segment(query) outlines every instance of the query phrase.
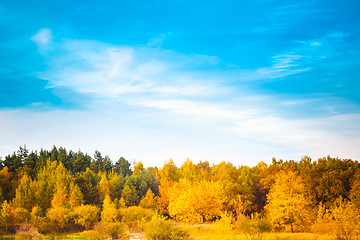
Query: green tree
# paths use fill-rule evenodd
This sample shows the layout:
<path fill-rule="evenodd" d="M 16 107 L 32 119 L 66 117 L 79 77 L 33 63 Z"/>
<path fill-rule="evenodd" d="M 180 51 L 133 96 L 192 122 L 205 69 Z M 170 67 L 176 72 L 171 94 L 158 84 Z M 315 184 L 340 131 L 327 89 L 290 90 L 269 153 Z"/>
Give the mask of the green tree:
<path fill-rule="evenodd" d="M 110 195 L 112 200 L 119 199 L 121 198 L 121 192 L 123 188 L 125 181 L 123 175 L 119 174 L 113 170 L 112 170 L 108 176 L 109 178 L 109 183 Z"/>
<path fill-rule="evenodd" d="M 138 204 L 139 198 L 137 194 L 136 189 L 134 186 L 125 185 L 122 191 L 122 197 L 125 201 L 125 205 L 128 207 L 130 206 L 134 206 Z"/>
<path fill-rule="evenodd" d="M 115 163 L 114 170 L 114 171 L 124 176 L 124 177 L 133 175 L 132 174 L 132 172 L 130 168 L 131 164 L 127 160 L 122 157 Z"/>
<path fill-rule="evenodd" d="M 84 204 L 99 205 L 101 204 L 100 195 L 97 186 L 100 180 L 100 179 L 93 171 L 88 168 L 87 168 L 85 172 L 79 173 L 76 174 L 75 178 L 75 182 L 79 187 L 83 195 L 84 203 Z"/>

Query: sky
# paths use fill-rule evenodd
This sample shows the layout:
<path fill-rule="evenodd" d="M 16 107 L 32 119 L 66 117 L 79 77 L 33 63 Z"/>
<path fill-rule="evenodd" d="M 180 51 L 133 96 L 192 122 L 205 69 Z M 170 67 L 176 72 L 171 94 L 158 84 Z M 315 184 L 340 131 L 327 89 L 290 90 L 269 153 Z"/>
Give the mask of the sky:
<path fill-rule="evenodd" d="M 315 160 L 328 155 L 345 159 L 360 160 L 360 0 L 314 0 L 292 1 L 279 0 L 195 1 L 141 1 L 104 0 L 100 1 L 0 0 L 0 154 L 2 158 L 24 145 L 30 150 L 51 149 L 53 145 L 75 151 L 81 150 L 91 155 L 97 150 L 111 158 L 114 162 L 122 156 L 131 161 L 141 162 L 146 166 L 160 166 L 171 158 L 178 166 L 187 158 L 215 163 L 226 161 L 237 165 L 255 166 L 260 160 L 270 164 L 272 158 L 298 161 L 304 156 L 309 156 Z"/>

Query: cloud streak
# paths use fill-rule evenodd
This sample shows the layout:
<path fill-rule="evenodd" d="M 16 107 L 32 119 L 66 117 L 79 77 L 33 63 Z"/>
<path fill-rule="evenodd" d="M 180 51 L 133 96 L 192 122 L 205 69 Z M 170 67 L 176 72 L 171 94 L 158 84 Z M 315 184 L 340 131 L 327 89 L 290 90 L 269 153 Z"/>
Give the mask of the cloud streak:
<path fill-rule="evenodd" d="M 357 158 L 360 154 L 359 150 L 352 148 L 353 144 L 360 144 L 359 131 L 360 114 L 327 114 L 319 117 L 306 116 L 291 118 L 281 115 L 281 107 L 297 110 L 299 106 L 311 108 L 314 101 L 327 101 L 319 98 L 309 99 L 283 98 L 269 94 L 255 92 L 249 87 L 252 82 L 267 82 L 276 81 L 312 70 L 308 63 L 313 60 L 305 54 L 297 54 L 301 50 L 287 52 L 273 56 L 269 65 L 255 69 L 215 70 L 222 61 L 216 57 L 200 55 L 185 55 L 172 51 L 154 47 L 154 40 L 149 44 L 142 46 L 123 46 L 94 41 L 74 39 L 63 39 L 56 43 L 50 29 L 41 29 L 30 39 L 39 47 L 39 51 L 48 61 L 48 70 L 35 74 L 38 78 L 48 81 L 47 89 L 70 88 L 74 93 L 87 94 L 90 98 L 87 112 L 70 112 L 71 116 L 82 119 L 91 119 L 91 128 L 106 123 L 102 133 L 97 131 L 98 135 L 106 139 L 106 131 L 110 134 L 108 138 L 115 142 L 116 136 L 109 133 L 114 131 L 121 136 L 122 132 L 131 135 L 126 129 L 142 129 L 144 136 L 144 144 L 154 136 L 153 132 L 146 133 L 145 127 L 148 123 L 154 127 L 168 129 L 161 133 L 163 140 L 156 139 L 171 149 L 169 144 L 162 141 L 168 137 L 164 132 L 171 130 L 177 136 L 183 135 L 177 129 L 186 129 L 196 142 L 200 142 L 213 147 L 212 139 L 221 139 L 228 135 L 244 154 L 256 156 L 257 148 L 266 149 L 276 156 L 312 155 L 318 157 L 328 154 L 344 157 Z M 107 117 L 116 119 L 126 117 L 122 122 L 121 129 L 116 121 L 109 121 L 102 117 L 99 121 L 95 120 L 98 114 L 107 114 L 107 108 L 111 112 L 118 109 L 121 113 L 111 114 Z M 203 159 L 191 146 L 180 142 L 186 140 L 179 138 L 176 145 L 182 145 L 182 152 L 190 148 L 193 155 Z M 85 132 L 90 131 L 77 120 L 72 127 L 66 125 L 62 127 Z M 19 113 L 0 113 L 6 121 Z M 98 144 L 85 139 L 78 139 L 90 146 Z M 59 111 L 47 112 L 48 115 L 59 116 Z M 228 146 L 222 146 L 222 152 L 229 151 Z M 306 44 L 313 47 L 321 47 L 321 44 Z M 202 132 L 204 136 L 192 135 L 198 131 Z M 42 103 L 34 103 L 31 107 L 42 106 Z M 132 149 L 131 157 L 139 149 Z M 5 135 L 9 134 L 4 129 L 0 129 Z"/>
<path fill-rule="evenodd" d="M 310 116 L 296 119 L 288 119 L 281 116 L 276 108 L 271 105 L 296 107 L 299 103 L 310 105 L 312 101 L 300 99 L 280 99 L 284 103 L 279 103 L 279 99 L 266 95 L 267 103 L 258 102 L 250 107 L 248 99 L 252 95 L 231 83 L 235 79 L 243 83 L 256 80 L 271 81 L 271 79 L 279 79 L 311 70 L 307 63 L 309 57 L 291 52 L 272 56 L 272 66 L 252 70 L 220 71 L 214 72 L 212 76 L 200 69 L 204 66 L 210 66 L 214 68 L 220 61 L 212 56 L 186 56 L 172 51 L 144 46 L 137 47 L 127 46 L 117 46 L 94 41 L 66 39 L 56 45 L 61 56 L 54 55 L 50 57 L 50 65 L 48 70 L 39 74 L 38 77 L 47 80 L 49 88 L 60 86 L 70 87 L 78 92 L 93 94 L 104 101 L 116 101 L 120 104 L 137 107 L 145 107 L 148 112 L 161 110 L 165 115 L 169 113 L 188 117 L 196 123 L 193 127 L 200 123 L 206 123 L 222 131 L 236 133 L 240 138 L 267 143 L 274 143 L 289 149 L 297 149 L 305 154 L 321 152 L 348 154 L 359 157 L 359 151 L 346 147 L 352 142 L 359 142 L 359 138 L 351 130 L 349 135 L 337 132 L 339 125 L 353 123 L 360 119 L 358 114 L 345 117 L 341 115 L 314 119 Z M 37 42 L 50 44 L 46 36 L 50 31 L 41 30 L 32 39 Z M 189 62 L 193 62 L 195 67 L 189 68 Z M 332 152 L 333 149 L 346 149 L 341 151 Z M 260 95 L 261 99 L 265 97 Z"/>

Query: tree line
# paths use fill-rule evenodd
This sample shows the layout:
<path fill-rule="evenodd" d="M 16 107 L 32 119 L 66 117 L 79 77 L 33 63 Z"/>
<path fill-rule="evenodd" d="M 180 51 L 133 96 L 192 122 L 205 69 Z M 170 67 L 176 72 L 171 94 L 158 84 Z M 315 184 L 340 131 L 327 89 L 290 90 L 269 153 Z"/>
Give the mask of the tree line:
<path fill-rule="evenodd" d="M 305 156 L 298 161 L 290 160 L 277 160 L 273 158 L 270 165 L 260 161 L 255 167 L 243 166 L 236 166 L 228 162 L 210 165 L 207 160 L 196 163 L 187 158 L 180 167 L 176 166 L 171 159 L 161 167 L 144 167 L 141 162 L 131 163 L 122 157 L 114 162 L 97 151 L 91 156 L 80 151 L 76 152 L 55 146 L 50 150 L 30 151 L 24 146 L 0 160 L 0 227 L 3 232 L 15 231 L 22 223 L 29 222 L 43 232 L 56 231 L 72 231 L 76 229 L 90 229 L 98 222 L 125 222 L 133 224 L 139 219 L 150 219 L 155 212 L 181 222 L 196 223 L 218 221 L 224 216 L 230 216 L 235 222 L 246 217 L 262 216 L 267 219 L 275 231 L 323 231 L 327 228 L 332 229 L 337 226 L 344 228 L 344 224 L 353 223 L 345 227 L 353 233 L 360 230 L 356 227 L 359 223 L 360 197 L 360 168 L 357 160 L 333 158 L 329 156 L 315 160 Z"/>

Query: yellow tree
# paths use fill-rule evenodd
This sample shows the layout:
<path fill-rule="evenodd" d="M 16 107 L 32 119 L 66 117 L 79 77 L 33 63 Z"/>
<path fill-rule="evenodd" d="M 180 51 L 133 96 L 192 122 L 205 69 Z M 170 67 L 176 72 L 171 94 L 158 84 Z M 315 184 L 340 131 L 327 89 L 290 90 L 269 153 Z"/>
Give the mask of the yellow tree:
<path fill-rule="evenodd" d="M 22 178 L 18 187 L 16 190 L 16 194 L 14 200 L 13 198 L 13 203 L 15 207 L 22 208 L 26 208 L 29 212 L 35 204 L 35 194 L 33 181 L 26 175 L 25 174 Z"/>
<path fill-rule="evenodd" d="M 145 197 L 140 201 L 140 206 L 144 208 L 155 209 L 156 207 L 155 195 L 154 194 L 150 188 L 149 188 L 147 192 Z"/>
<path fill-rule="evenodd" d="M 101 220 L 105 222 L 115 222 L 119 220 L 119 215 L 115 205 L 111 200 L 110 196 L 107 194 L 104 199 L 103 202 L 103 208 L 101 214 Z"/>
<path fill-rule="evenodd" d="M 168 193 L 170 188 L 173 186 L 174 182 L 175 182 L 179 181 L 181 174 L 179 170 L 176 166 L 172 159 L 170 159 L 170 161 L 164 164 L 162 168 L 159 172 L 160 178 L 159 192 L 159 196 L 156 198 L 158 207 L 158 209 L 162 214 L 167 215 L 169 214 L 168 208 L 169 202 L 169 197 Z"/>
<path fill-rule="evenodd" d="M 340 196 L 335 202 L 333 207 L 331 209 L 331 215 L 334 223 L 333 232 L 337 240 L 338 239 L 343 239 L 348 240 L 355 239 L 355 237 L 358 233 L 359 229 L 360 217 L 360 213 L 359 209 L 355 206 L 348 200 L 344 200 Z"/>
<path fill-rule="evenodd" d="M 191 181 L 196 181 L 198 178 L 198 173 L 196 165 L 188 158 L 187 158 L 185 162 L 182 164 L 181 168 L 180 172 L 181 171 L 182 178 L 185 178 Z"/>
<path fill-rule="evenodd" d="M 201 181 L 200 183 L 193 183 L 186 179 L 181 179 L 179 183 L 175 183 L 174 186 L 169 189 L 169 215 L 181 221 L 197 223 L 214 219 L 220 216 L 222 212 L 225 199 L 224 191 L 222 186 L 220 183 L 216 182 Z"/>
<path fill-rule="evenodd" d="M 51 208 L 48 209 L 47 214 L 48 219 L 61 229 L 63 229 L 66 225 L 70 219 L 70 212 L 68 208 L 67 207 L 67 191 L 66 187 L 64 183 L 58 183 L 56 187 L 56 191 L 51 202 Z"/>
<path fill-rule="evenodd" d="M 282 170 L 276 175 L 275 182 L 269 191 L 266 208 L 270 220 L 274 228 L 279 230 L 289 226 L 292 232 L 295 230 L 301 230 L 309 226 L 309 220 L 311 216 L 310 212 L 311 208 L 311 200 L 308 195 L 308 191 L 301 177 L 295 172 Z"/>
<path fill-rule="evenodd" d="M 106 195 L 109 195 L 110 193 L 110 185 L 105 173 L 102 173 L 102 175 L 99 171 L 99 175 L 101 175 L 101 179 L 98 185 L 98 190 L 100 194 L 102 200 L 103 199 L 104 199 Z"/>
<path fill-rule="evenodd" d="M 0 226 L 1 226 L 5 227 L 5 231 L 7 231 L 10 224 L 11 224 L 12 220 L 12 209 L 9 203 L 5 200 L 1 205 L 0 214 Z"/>
<path fill-rule="evenodd" d="M 81 205 L 84 201 L 83 200 L 83 195 L 79 187 L 79 186 L 72 182 L 69 187 L 69 199 L 68 197 L 69 206 L 72 208 L 74 208 Z"/>

